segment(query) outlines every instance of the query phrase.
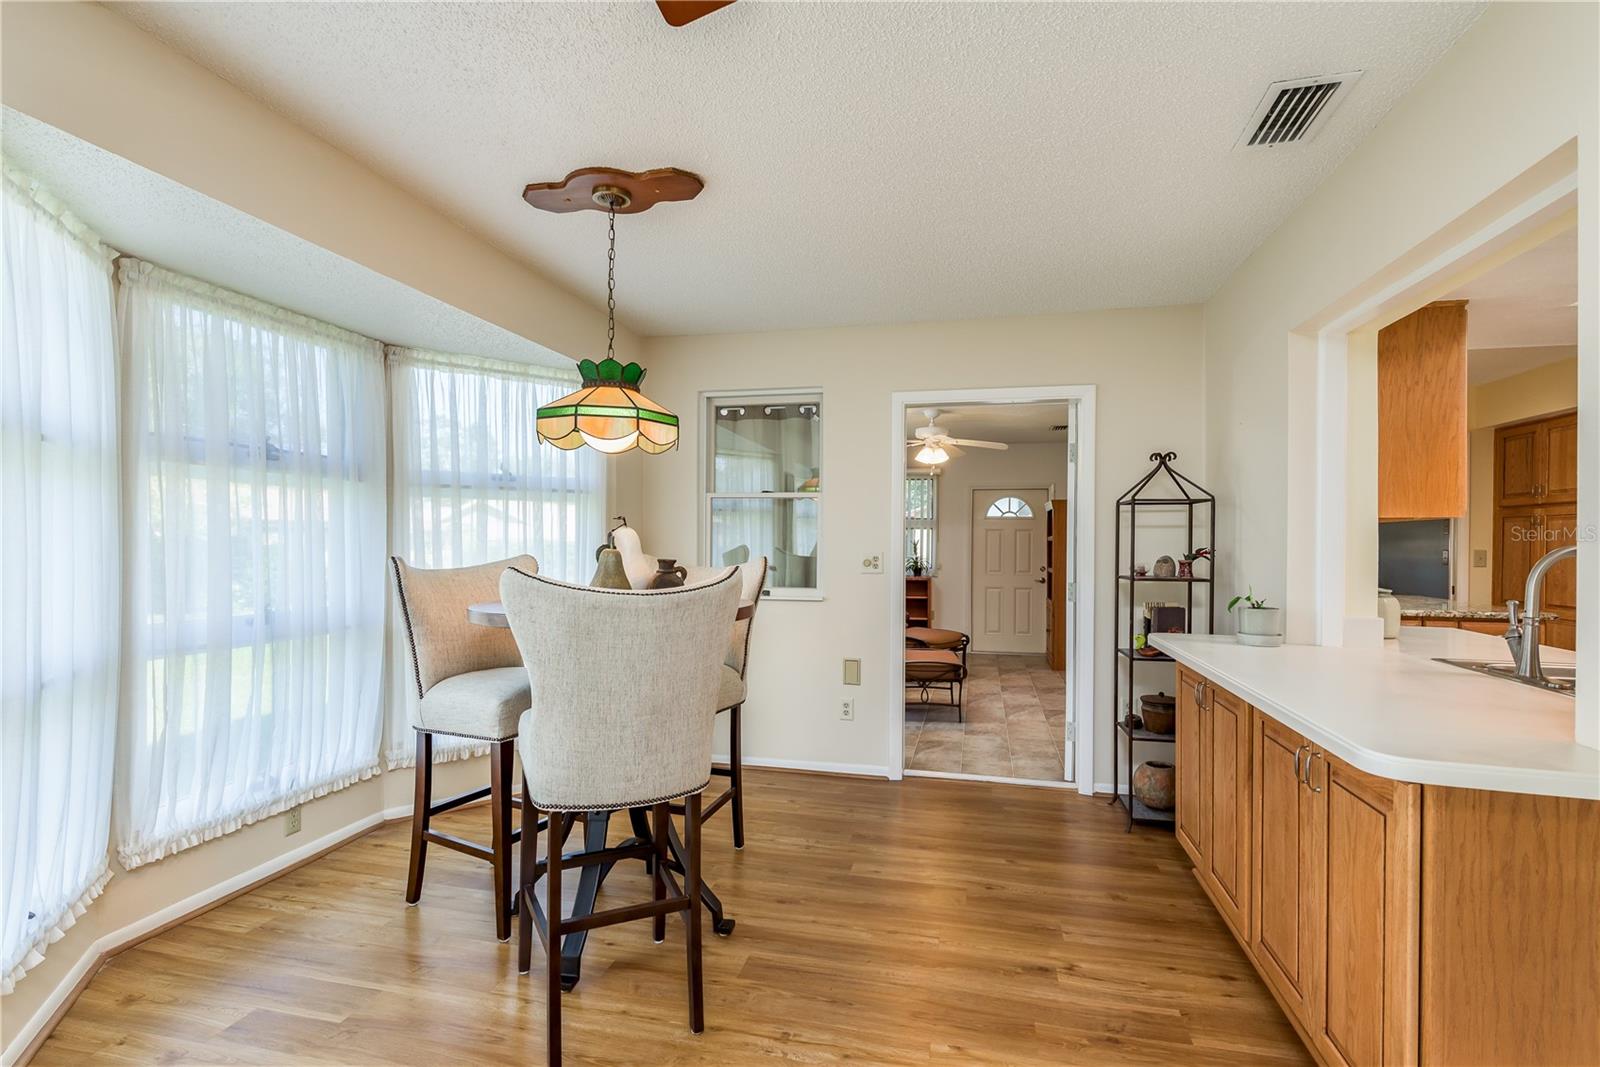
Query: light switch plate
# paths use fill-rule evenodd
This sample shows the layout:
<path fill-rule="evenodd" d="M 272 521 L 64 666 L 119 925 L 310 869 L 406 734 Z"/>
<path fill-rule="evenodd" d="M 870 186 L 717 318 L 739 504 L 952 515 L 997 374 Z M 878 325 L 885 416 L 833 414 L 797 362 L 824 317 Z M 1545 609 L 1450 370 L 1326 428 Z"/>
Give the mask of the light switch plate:
<path fill-rule="evenodd" d="M 876 554 L 863 557 L 862 561 L 861 572 L 871 574 L 879 574 L 883 573 L 883 564 L 881 555 Z"/>
<path fill-rule="evenodd" d="M 1474 568 L 1486 568 L 1488 565 L 1488 554 L 1486 549 L 1477 549 L 1473 551 L 1472 563 Z"/>
<path fill-rule="evenodd" d="M 858 687 L 861 683 L 861 663 L 860 659 L 846 658 L 843 662 L 843 684 Z"/>

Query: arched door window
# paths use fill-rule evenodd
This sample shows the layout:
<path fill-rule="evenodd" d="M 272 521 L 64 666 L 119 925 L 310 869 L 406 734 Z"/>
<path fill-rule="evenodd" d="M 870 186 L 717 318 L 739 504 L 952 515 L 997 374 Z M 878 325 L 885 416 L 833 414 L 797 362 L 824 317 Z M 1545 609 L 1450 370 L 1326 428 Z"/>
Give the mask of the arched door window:
<path fill-rule="evenodd" d="M 1013 496 L 1007 496 L 997 500 L 990 505 L 985 514 L 985 518 L 1011 518 L 1028 519 L 1034 517 L 1030 506 L 1024 501 Z"/>

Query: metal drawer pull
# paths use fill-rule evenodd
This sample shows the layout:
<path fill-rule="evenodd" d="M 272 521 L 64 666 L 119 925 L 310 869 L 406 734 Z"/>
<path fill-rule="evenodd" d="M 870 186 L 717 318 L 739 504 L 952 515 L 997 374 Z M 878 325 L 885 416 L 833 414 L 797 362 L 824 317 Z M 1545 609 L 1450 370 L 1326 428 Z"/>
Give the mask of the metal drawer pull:
<path fill-rule="evenodd" d="M 1308 756 L 1305 762 L 1305 779 L 1306 783 L 1311 789 L 1313 793 L 1319 794 L 1324 790 L 1311 781 L 1311 767 L 1312 761 L 1323 757 L 1323 752 L 1319 750 L 1313 750 Z"/>
<path fill-rule="evenodd" d="M 1193 689 L 1197 705 L 1203 705 L 1204 701 L 1203 691 L 1205 682 L 1196 680 Z"/>
<path fill-rule="evenodd" d="M 1294 755 L 1294 773 L 1297 780 L 1303 781 L 1301 766 L 1301 752 L 1309 746 L 1303 743 L 1296 748 Z"/>

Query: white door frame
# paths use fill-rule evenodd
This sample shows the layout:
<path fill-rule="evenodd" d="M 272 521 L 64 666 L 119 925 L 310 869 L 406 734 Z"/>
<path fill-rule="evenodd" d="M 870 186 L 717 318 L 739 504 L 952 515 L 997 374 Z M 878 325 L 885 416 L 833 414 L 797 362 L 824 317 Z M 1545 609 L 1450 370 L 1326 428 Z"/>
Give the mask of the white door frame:
<path fill-rule="evenodd" d="M 1067 781 L 1085 795 L 1093 794 L 1094 738 L 1094 703 L 1095 505 L 1095 385 L 1043 385 L 1039 386 L 902 391 L 891 393 L 889 449 L 890 473 L 886 496 L 889 503 L 889 559 L 901 551 L 904 541 L 904 482 L 906 471 L 905 422 L 907 409 L 978 403 L 1067 403 L 1073 406 L 1069 419 L 1069 442 L 1076 445 L 1076 459 L 1069 457 L 1067 487 L 1069 520 L 1067 580 L 1075 583 L 1066 653 L 1068 675 L 1066 724 L 1073 737 L 1074 765 Z M 891 780 L 904 777 L 904 581 L 887 582 L 890 624 L 886 640 L 885 706 L 893 711 L 887 718 L 888 768 Z"/>
<path fill-rule="evenodd" d="M 968 542 L 969 571 L 967 583 L 968 625 L 973 628 L 971 652 L 985 652 L 976 647 L 977 640 L 975 620 L 976 606 L 975 590 L 977 574 L 974 557 L 976 548 L 976 527 L 981 518 L 975 502 L 978 494 L 999 492 L 1018 493 L 1042 493 L 1045 499 L 1044 505 L 1047 510 L 1054 490 L 1049 486 L 1003 484 L 990 486 L 973 486 L 969 491 Z M 1049 649 L 1047 641 L 1043 653 L 1048 655 Z M 1046 566 L 1050 565 L 1046 546 Z M 1045 521 L 1042 514 L 1036 518 Z"/>

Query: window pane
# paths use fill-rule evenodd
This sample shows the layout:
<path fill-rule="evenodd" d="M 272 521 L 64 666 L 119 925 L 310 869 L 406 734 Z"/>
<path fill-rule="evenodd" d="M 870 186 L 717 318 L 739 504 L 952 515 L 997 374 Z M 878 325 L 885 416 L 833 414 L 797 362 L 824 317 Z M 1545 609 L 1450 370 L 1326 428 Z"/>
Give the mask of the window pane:
<path fill-rule="evenodd" d="M 1033 514 L 1030 506 L 1024 501 L 1018 498 L 1009 496 L 1000 499 L 991 504 L 986 512 L 986 518 L 1032 518 Z"/>
<path fill-rule="evenodd" d="M 787 396 L 753 401 L 710 400 L 707 417 L 714 429 L 709 482 L 712 492 L 739 493 L 776 492 L 820 492 L 820 396 L 795 397 Z"/>
<path fill-rule="evenodd" d="M 934 479 L 925 477 L 906 479 L 905 502 L 905 514 L 907 519 L 919 519 L 930 520 L 934 518 Z"/>
<path fill-rule="evenodd" d="M 760 499 L 713 498 L 711 513 L 710 561 L 715 567 L 765 555 L 770 563 L 769 585 L 774 588 L 817 588 L 816 557 L 817 553 L 818 501 L 789 498 Z"/>

